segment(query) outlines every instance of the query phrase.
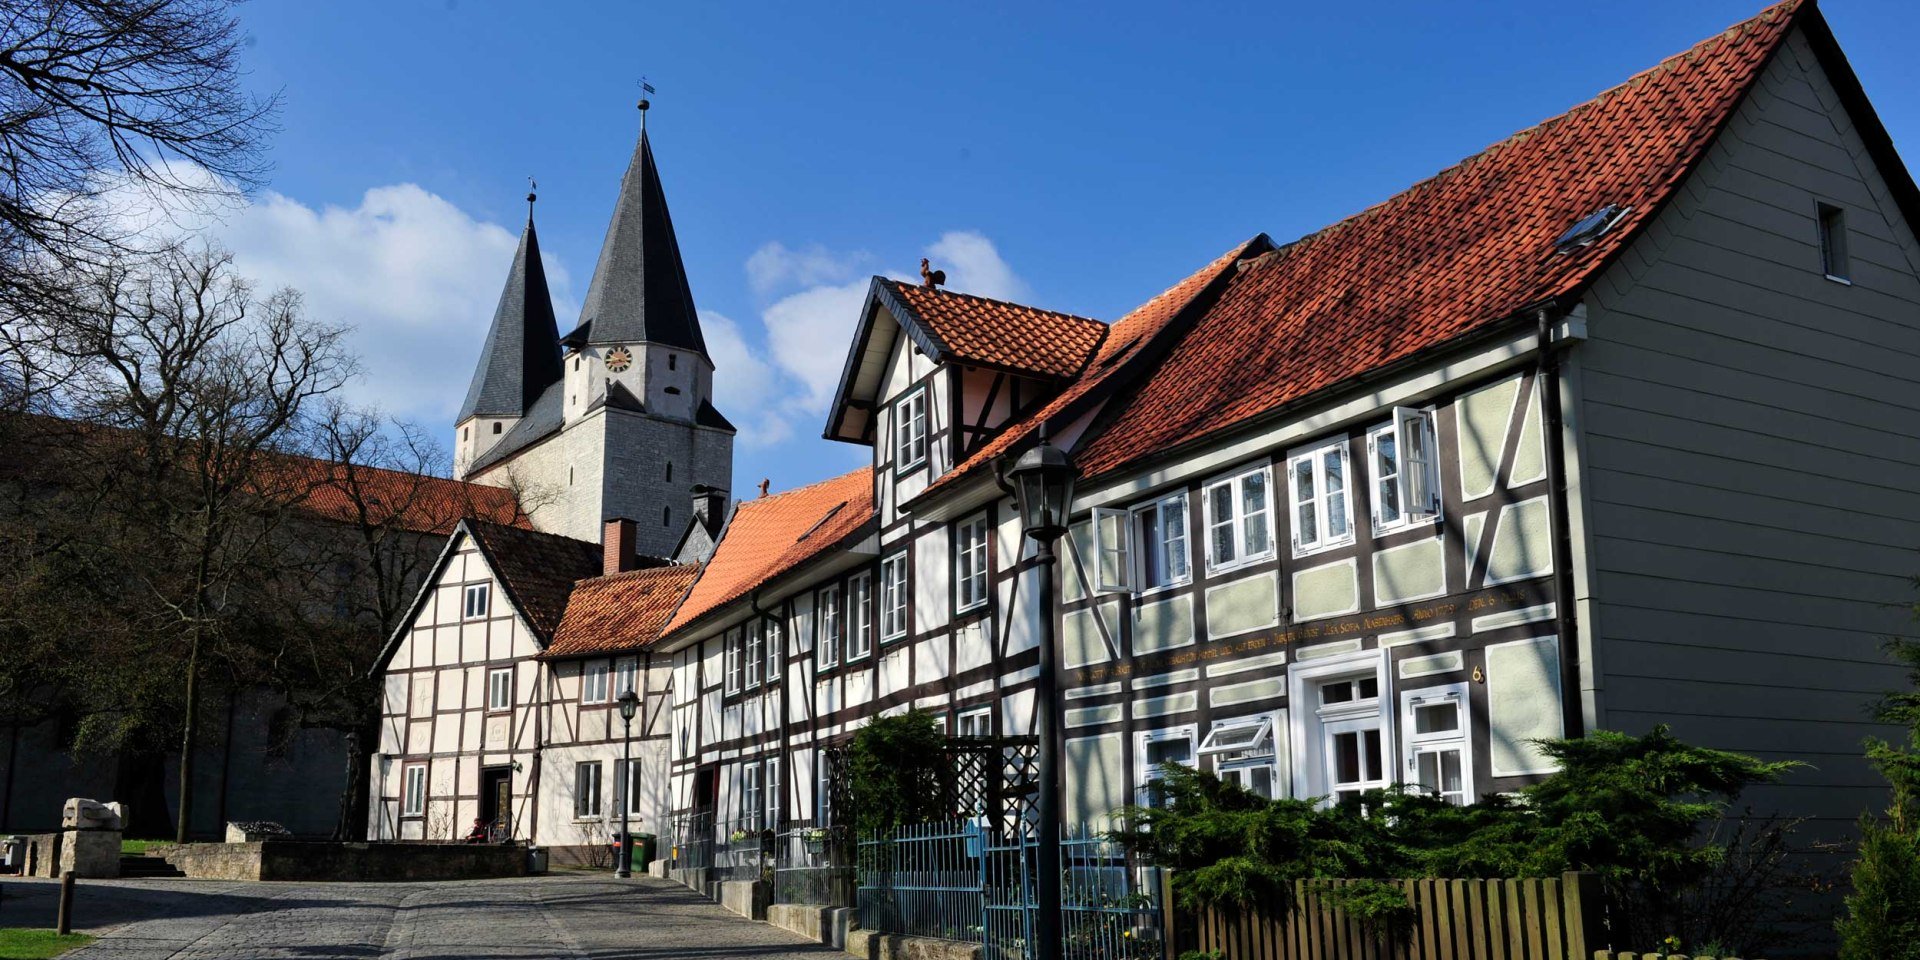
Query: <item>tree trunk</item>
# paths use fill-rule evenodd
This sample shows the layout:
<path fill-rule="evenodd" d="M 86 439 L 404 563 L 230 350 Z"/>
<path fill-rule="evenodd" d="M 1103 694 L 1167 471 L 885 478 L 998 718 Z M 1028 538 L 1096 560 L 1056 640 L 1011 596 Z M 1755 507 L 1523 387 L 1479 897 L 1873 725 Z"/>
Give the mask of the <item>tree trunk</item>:
<path fill-rule="evenodd" d="M 371 739 L 365 729 L 346 732 L 346 774 L 339 806 L 339 818 L 334 833 L 334 839 L 344 841 L 360 841 L 366 839 L 370 790 L 367 754 L 365 744 Z M 376 727 L 372 736 L 378 736 Z"/>
<path fill-rule="evenodd" d="M 201 626 L 197 617 L 190 634 L 190 646 L 185 691 L 185 711 L 179 769 L 178 803 L 175 842 L 183 844 L 188 841 L 191 819 L 193 780 L 198 703 L 198 659 L 201 642 Z"/>

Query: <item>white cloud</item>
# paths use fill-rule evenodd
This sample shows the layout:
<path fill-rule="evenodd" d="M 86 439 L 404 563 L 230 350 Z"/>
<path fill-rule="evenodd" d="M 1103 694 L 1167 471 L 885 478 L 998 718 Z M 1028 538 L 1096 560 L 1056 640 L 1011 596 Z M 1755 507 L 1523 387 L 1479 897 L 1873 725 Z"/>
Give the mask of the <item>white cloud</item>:
<path fill-rule="evenodd" d="M 714 384 L 716 406 L 734 422 L 738 430 L 737 439 L 748 446 L 765 447 L 785 440 L 794 433 L 780 402 L 783 386 L 780 376 L 762 356 L 754 351 L 744 338 L 738 325 L 726 315 L 704 311 L 700 318 L 705 340 L 715 367 Z"/>
<path fill-rule="evenodd" d="M 762 312 L 769 348 L 774 361 L 801 387 L 788 403 L 815 417 L 826 412 L 844 368 L 846 355 L 859 319 L 858 315 L 870 284 L 866 279 L 835 286 L 816 286 L 784 297 Z"/>
<path fill-rule="evenodd" d="M 934 268 L 944 270 L 948 278 L 947 289 L 990 298 L 1023 302 L 1030 296 L 1031 291 L 999 254 L 993 243 L 983 235 L 972 231 L 951 231 L 944 234 L 925 250 Z"/>
<path fill-rule="evenodd" d="M 776 241 L 763 245 L 749 257 L 745 266 L 750 286 L 756 294 L 764 295 L 778 288 L 844 282 L 856 274 L 862 264 L 872 259 L 865 251 L 836 256 L 817 243 L 795 251 Z"/>

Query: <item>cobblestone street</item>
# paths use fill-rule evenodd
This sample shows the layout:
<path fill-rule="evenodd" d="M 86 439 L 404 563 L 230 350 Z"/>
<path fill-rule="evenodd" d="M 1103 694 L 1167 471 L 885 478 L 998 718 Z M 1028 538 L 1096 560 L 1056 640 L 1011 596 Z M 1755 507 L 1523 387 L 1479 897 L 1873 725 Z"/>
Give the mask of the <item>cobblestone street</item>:
<path fill-rule="evenodd" d="M 753 958 L 757 960 L 818 960 L 840 954 L 764 924 L 744 920 L 674 883 L 650 879 L 623 881 L 563 874 L 548 877 L 444 883 L 378 884 L 239 883 L 183 880 L 82 881 L 76 896 L 76 929 L 101 937 L 95 944 L 64 956 L 78 960 L 276 960 L 283 958 L 406 958 L 412 960 L 579 958 L 662 960 L 669 958 Z M 54 921 L 56 882 L 9 880 L 1 884 L 0 926 L 49 927 Z"/>

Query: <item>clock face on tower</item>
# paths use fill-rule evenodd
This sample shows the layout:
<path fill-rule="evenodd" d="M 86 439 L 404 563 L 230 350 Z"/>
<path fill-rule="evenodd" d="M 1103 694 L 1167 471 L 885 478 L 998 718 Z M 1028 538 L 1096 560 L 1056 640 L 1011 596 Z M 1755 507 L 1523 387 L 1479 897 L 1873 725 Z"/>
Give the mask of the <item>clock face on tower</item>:
<path fill-rule="evenodd" d="M 610 371 L 616 373 L 623 372 L 630 367 L 632 360 L 631 352 L 624 346 L 614 348 L 606 354 L 606 365 Z"/>

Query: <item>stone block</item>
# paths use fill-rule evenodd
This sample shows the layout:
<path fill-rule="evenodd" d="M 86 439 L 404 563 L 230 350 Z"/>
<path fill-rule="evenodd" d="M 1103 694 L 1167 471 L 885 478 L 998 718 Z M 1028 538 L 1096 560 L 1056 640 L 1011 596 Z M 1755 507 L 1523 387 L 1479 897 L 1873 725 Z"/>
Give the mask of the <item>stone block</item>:
<path fill-rule="evenodd" d="M 763 881 L 725 881 L 720 884 L 719 900 L 722 906 L 730 911 L 753 920 L 765 920 L 770 899 L 770 885 Z"/>
<path fill-rule="evenodd" d="M 225 832 L 225 841 L 229 843 L 239 843 L 277 839 L 292 839 L 294 834 L 281 824 L 270 821 L 245 821 L 243 822 L 227 822 Z"/>
<path fill-rule="evenodd" d="M 117 878 L 120 873 L 120 852 L 122 832 L 118 830 L 71 829 L 64 831 L 59 856 L 58 872 L 71 870 L 76 877 L 92 879 Z"/>
<path fill-rule="evenodd" d="M 845 952 L 872 960 L 979 960 L 984 953 L 980 944 L 931 938 L 911 937 L 872 931 L 850 930 L 847 934 Z"/>

